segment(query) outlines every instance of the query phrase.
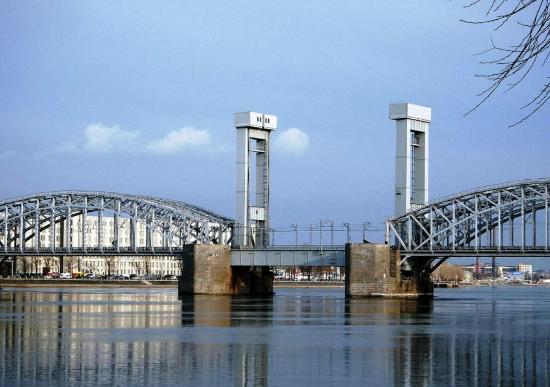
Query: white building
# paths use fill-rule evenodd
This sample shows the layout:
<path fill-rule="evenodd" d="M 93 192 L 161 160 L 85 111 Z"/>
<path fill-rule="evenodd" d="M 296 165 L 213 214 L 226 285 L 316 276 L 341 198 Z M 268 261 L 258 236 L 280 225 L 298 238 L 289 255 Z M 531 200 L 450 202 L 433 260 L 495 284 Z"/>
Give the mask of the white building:
<path fill-rule="evenodd" d="M 531 266 L 533 265 L 520 263 L 521 264 L 518 264 L 516 268 L 518 272 L 530 274 L 532 274 L 533 270 L 533 267 Z"/>
<path fill-rule="evenodd" d="M 68 256 L 63 258 L 63 269 L 60 257 L 24 257 L 18 258 L 16 272 L 25 273 L 42 273 L 43 267 L 48 267 L 50 272 L 73 272 L 94 273 L 98 275 L 110 274 L 115 275 L 128 275 L 132 274 L 143 275 L 147 274 L 154 275 L 179 275 L 179 262 L 174 256 L 143 256 L 139 257 L 101 256 Z M 85 244 L 88 247 L 98 247 L 98 217 L 87 215 L 84 232 Z M 103 216 L 101 230 L 102 231 L 100 246 L 113 246 L 115 238 L 114 217 Z M 120 248 L 130 247 L 130 218 L 118 217 Z M 72 247 L 82 247 L 82 216 L 76 216 L 71 219 Z M 136 222 L 136 245 L 138 247 L 147 247 L 146 226 L 143 222 Z M 55 246 L 66 246 L 65 235 L 67 221 L 56 225 L 55 232 Z M 50 228 L 40 231 L 40 248 L 49 248 L 52 244 L 52 237 Z M 159 232 L 153 232 L 152 245 L 159 247 L 168 243 Z M 36 242 L 34 238 L 30 238 L 25 244 L 27 248 L 33 248 Z M 28 236 L 32 235 L 33 230 L 28 230 Z"/>

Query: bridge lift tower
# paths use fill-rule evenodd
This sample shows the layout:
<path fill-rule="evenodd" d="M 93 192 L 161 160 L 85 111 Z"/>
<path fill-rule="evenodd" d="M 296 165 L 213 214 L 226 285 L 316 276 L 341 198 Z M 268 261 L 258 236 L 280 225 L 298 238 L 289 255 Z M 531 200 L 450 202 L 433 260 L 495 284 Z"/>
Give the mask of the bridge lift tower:
<path fill-rule="evenodd" d="M 396 153 L 395 176 L 395 215 L 398 216 L 427 203 L 428 199 L 429 146 L 429 125 L 431 121 L 431 108 L 407 103 L 394 103 L 389 105 L 389 118 L 396 121 Z"/>
<path fill-rule="evenodd" d="M 269 144 L 271 132 L 277 128 L 277 116 L 254 112 L 243 112 L 234 114 L 234 123 L 236 130 L 236 221 L 235 245 L 241 246 L 266 247 L 269 243 L 269 156 L 270 148 Z"/>

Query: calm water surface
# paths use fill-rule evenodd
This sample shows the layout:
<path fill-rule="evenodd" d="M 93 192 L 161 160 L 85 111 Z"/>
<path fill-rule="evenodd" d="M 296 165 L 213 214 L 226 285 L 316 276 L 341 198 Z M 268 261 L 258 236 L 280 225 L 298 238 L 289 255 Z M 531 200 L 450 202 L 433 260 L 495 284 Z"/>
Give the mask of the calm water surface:
<path fill-rule="evenodd" d="M 236 385 L 240 386 L 349 385 L 503 385 L 548 386 L 550 370 L 550 287 L 487 287 L 462 289 L 440 289 L 433 301 L 366 299 L 345 300 L 342 289 L 279 289 L 273 298 L 198 296 L 178 300 L 176 290 L 108 289 L 4 289 L 0 294 L 0 384 L 5 386 L 60 385 Z"/>

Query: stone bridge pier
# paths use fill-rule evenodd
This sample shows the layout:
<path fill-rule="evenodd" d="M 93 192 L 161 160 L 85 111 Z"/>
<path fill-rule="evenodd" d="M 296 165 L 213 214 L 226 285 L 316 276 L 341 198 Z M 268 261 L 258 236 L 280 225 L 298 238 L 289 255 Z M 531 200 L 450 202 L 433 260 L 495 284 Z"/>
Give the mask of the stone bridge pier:
<path fill-rule="evenodd" d="M 243 266 L 231 267 L 231 250 L 229 246 L 208 244 L 193 244 L 184 246 L 182 260 L 182 269 L 178 284 L 178 292 L 179 296 L 194 294 L 229 295 L 238 295 L 242 294 L 253 295 L 273 295 L 273 275 L 268 267 L 249 267 Z"/>
<path fill-rule="evenodd" d="M 418 265 L 406 276 L 401 271 L 400 254 L 398 249 L 393 248 L 387 244 L 346 244 L 346 276 L 345 291 L 346 297 L 362 296 L 407 297 L 433 296 L 433 284 L 428 273 L 423 269 L 425 265 Z"/>

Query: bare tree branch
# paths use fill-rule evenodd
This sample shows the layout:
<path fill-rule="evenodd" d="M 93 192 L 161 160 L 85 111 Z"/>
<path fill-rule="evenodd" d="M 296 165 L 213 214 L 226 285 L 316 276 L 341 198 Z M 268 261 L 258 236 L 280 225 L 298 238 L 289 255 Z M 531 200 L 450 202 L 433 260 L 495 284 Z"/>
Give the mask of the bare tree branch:
<path fill-rule="evenodd" d="M 496 45 L 491 36 L 491 47 L 478 55 L 493 56 L 479 62 L 484 65 L 497 66 L 497 71 L 483 74 L 476 74 L 477 77 L 490 81 L 490 85 L 479 93 L 480 101 L 465 113 L 465 116 L 473 112 L 489 99 L 500 88 L 505 86 L 504 94 L 508 92 L 524 81 L 538 62 L 544 68 L 550 55 L 550 0 L 474 0 L 463 7 L 468 8 L 488 3 L 488 7 L 484 19 L 475 21 L 465 20 L 460 21 L 470 24 L 495 24 L 494 31 L 498 31 L 505 26 L 513 23 L 525 31 L 517 43 L 505 47 Z M 550 100 L 550 84 L 546 80 L 540 91 L 526 104 L 519 109 L 527 109 L 527 113 L 510 127 L 520 124 L 537 112 Z"/>

